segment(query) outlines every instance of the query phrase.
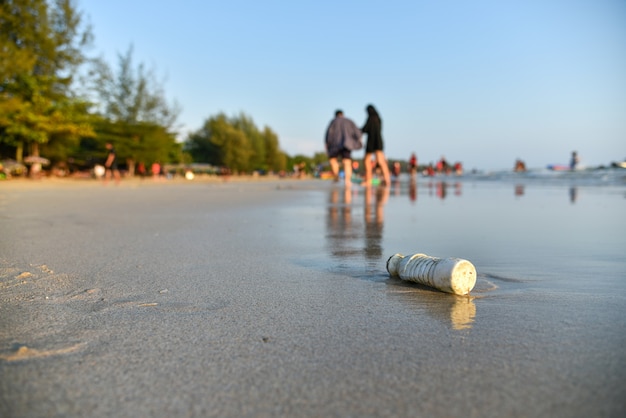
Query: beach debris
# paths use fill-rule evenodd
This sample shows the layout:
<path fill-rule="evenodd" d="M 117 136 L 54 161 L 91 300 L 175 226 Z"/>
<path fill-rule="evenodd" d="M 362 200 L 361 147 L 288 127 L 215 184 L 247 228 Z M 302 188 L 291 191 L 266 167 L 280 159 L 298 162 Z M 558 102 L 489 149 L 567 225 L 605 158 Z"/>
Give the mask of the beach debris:
<path fill-rule="evenodd" d="M 45 273 L 52 274 L 54 273 L 46 264 L 38 266 L 38 267 L 41 271 Z"/>
<path fill-rule="evenodd" d="M 466 260 L 458 258 L 439 258 L 430 256 L 423 254 L 417 254 L 406 256 L 399 254 L 395 254 L 388 259 L 387 264 L 387 270 L 392 277 L 398 277 L 404 280 L 413 282 L 437 289 L 444 292 L 460 295 L 467 295 L 475 286 L 477 274 L 474 265 L 470 262 Z"/>
<path fill-rule="evenodd" d="M 147 302 L 145 303 L 141 303 L 137 306 L 144 307 L 158 306 L 158 303 L 154 302 Z"/>

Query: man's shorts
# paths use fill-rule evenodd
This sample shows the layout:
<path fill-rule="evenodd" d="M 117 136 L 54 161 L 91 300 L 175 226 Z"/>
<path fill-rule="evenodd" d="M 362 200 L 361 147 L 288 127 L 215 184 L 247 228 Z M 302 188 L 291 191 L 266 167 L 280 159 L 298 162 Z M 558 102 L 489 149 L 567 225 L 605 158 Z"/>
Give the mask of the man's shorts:
<path fill-rule="evenodd" d="M 337 158 L 341 156 L 344 159 L 351 159 L 351 151 L 345 148 L 337 152 L 327 154 L 329 158 Z"/>

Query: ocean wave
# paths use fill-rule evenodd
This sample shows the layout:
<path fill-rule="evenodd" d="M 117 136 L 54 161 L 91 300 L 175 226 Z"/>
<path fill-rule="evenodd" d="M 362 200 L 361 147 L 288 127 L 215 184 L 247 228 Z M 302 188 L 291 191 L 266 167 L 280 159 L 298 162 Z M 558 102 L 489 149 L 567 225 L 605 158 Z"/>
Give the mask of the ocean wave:
<path fill-rule="evenodd" d="M 422 179 L 428 179 L 444 181 L 495 181 L 517 183 L 538 183 L 559 185 L 592 186 L 626 186 L 626 169 L 616 168 L 600 168 L 596 169 L 588 169 L 569 171 L 554 171 L 547 169 L 531 169 L 524 172 L 504 171 L 480 171 L 472 172 L 458 176 L 446 176 L 422 177 Z"/>

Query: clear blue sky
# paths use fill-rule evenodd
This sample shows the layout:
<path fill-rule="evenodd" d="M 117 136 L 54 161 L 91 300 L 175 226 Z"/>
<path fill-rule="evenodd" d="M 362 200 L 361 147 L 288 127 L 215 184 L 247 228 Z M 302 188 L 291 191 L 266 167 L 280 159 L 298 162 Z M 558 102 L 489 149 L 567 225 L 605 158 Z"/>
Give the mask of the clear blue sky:
<path fill-rule="evenodd" d="M 268 126 L 278 134 L 281 148 L 291 155 L 323 151 L 324 132 L 337 107 L 360 126 L 365 122 L 365 105 L 373 103 L 383 118 L 383 133 L 387 157 L 406 159 L 415 151 L 421 164 L 446 156 L 450 162 L 462 161 L 467 169 L 511 169 L 516 158 L 523 158 L 529 167 L 542 167 L 551 163 L 567 163 L 572 150 L 578 150 L 583 164 L 595 166 L 626 158 L 626 0 L 387 0 L 383 1 L 205 0 L 77 0 L 77 6 L 92 25 L 95 38 L 92 54 L 104 57 L 114 69 L 119 55 L 133 45 L 135 66 L 142 62 L 163 80 L 167 97 L 181 104 L 181 138 L 200 128 L 206 119 L 222 111 L 231 116 L 244 112 L 261 128 Z M 353 156 L 362 158 L 362 150 Z"/>

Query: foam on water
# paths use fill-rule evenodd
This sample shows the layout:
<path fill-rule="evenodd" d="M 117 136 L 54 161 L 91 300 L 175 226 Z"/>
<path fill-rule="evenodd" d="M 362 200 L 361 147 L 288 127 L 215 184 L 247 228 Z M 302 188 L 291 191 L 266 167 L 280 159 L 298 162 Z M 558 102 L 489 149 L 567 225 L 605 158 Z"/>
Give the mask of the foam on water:
<path fill-rule="evenodd" d="M 515 182 L 557 184 L 588 186 L 603 186 L 607 185 L 626 186 L 626 169 L 612 168 L 601 168 L 597 169 L 586 169 L 570 171 L 554 171 L 547 169 L 531 169 L 525 172 L 514 172 L 510 170 L 468 173 L 462 176 L 448 178 L 459 180 L 492 181 Z"/>

